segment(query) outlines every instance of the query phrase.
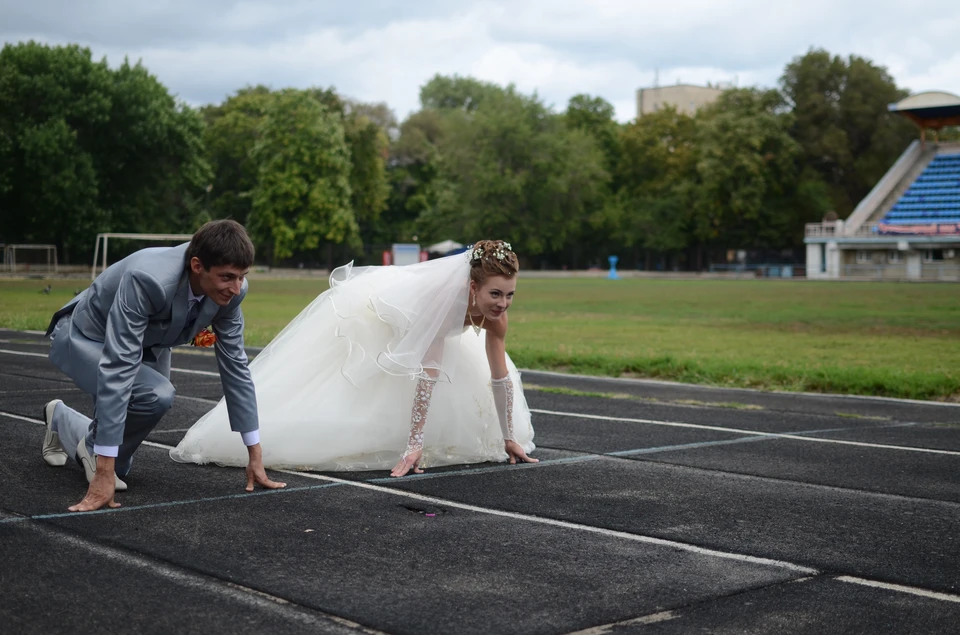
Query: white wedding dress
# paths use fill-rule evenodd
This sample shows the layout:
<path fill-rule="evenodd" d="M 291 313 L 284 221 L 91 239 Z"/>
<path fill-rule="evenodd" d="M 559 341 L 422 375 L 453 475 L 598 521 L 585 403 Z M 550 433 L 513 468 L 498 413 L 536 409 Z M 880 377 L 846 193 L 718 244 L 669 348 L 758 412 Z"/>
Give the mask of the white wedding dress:
<path fill-rule="evenodd" d="M 316 298 L 249 364 L 257 393 L 263 459 L 265 467 L 319 470 L 382 470 L 394 467 L 407 446 L 416 381 L 428 373 L 437 377 L 423 430 L 423 466 L 433 466 L 507 460 L 503 438 L 491 386 L 491 376 L 485 350 L 485 332 L 463 327 L 469 293 L 469 260 L 465 253 L 413 265 L 378 267 L 352 267 L 352 263 L 336 269 L 330 277 L 330 289 Z M 230 430 L 226 403 L 224 399 L 197 421 L 170 455 L 175 461 L 245 466 L 249 458 L 238 434 Z M 513 385 L 512 423 L 514 438 L 529 454 L 534 448 L 532 427 L 518 372 L 508 355 L 507 364 Z"/>

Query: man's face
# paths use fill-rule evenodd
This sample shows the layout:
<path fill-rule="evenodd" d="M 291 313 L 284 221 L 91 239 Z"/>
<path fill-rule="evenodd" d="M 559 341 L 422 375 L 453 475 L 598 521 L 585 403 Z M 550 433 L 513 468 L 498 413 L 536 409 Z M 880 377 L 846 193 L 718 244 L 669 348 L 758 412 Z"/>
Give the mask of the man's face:
<path fill-rule="evenodd" d="M 194 293 L 201 293 L 209 297 L 217 304 L 225 307 L 234 297 L 240 293 L 244 279 L 250 269 L 241 269 L 232 265 L 214 266 L 206 270 L 199 259 L 195 257 L 190 261 L 191 279 Z"/>

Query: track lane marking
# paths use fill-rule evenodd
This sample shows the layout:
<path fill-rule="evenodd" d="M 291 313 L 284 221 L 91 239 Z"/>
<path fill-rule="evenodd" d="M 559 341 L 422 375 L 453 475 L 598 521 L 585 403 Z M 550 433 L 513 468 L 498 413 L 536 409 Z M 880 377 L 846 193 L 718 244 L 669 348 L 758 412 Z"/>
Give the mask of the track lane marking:
<path fill-rule="evenodd" d="M 325 611 L 300 604 L 294 600 L 281 597 L 195 569 L 176 564 L 157 556 L 143 554 L 128 548 L 109 546 L 80 536 L 68 534 L 65 529 L 41 525 L 32 525 L 29 530 L 124 565 L 152 574 L 198 593 L 222 597 L 244 605 L 248 609 L 259 609 L 287 620 L 300 623 L 324 633 L 334 625 L 339 625 L 367 635 L 389 635 L 384 632 Z"/>
<path fill-rule="evenodd" d="M 791 562 L 705 548 L 693 544 L 625 532 L 544 517 L 477 506 L 382 486 L 369 482 L 361 482 L 311 473 L 283 469 L 271 471 L 324 481 L 325 485 L 315 487 L 305 486 L 275 490 L 269 490 L 186 501 L 179 501 L 66 514 L 62 513 L 3 519 L 0 524 L 32 519 L 43 519 L 96 514 L 104 514 L 194 503 L 244 498 L 253 495 L 280 494 L 287 492 L 323 489 L 339 485 L 353 487 L 479 513 L 590 533 L 635 542 L 671 548 L 695 554 L 799 572 L 812 576 L 822 575 L 820 570 Z M 852 576 L 838 576 L 837 580 L 903 593 L 921 596 L 942 601 L 960 602 L 960 596 L 911 586 L 894 584 Z M 41 425 L 42 421 L 0 411 L 1 415 Z M 172 451 L 174 446 L 144 440 L 143 445 Z"/>
<path fill-rule="evenodd" d="M 813 442 L 892 450 L 938 454 L 952 456 L 960 456 L 960 451 L 945 450 L 907 446 L 881 444 L 804 436 L 794 433 L 778 433 L 680 422 L 661 421 L 646 419 L 621 417 L 552 411 L 540 409 L 529 409 L 533 413 L 564 417 L 581 418 L 594 420 L 622 422 L 718 431 L 754 436 L 796 440 L 808 442 Z M 864 430 L 873 429 L 864 426 Z M 814 432 L 803 434 L 813 434 Z"/>
<path fill-rule="evenodd" d="M 657 466 L 702 472 L 720 473 L 739 478 L 786 484 L 809 488 L 816 488 L 845 493 L 915 503 L 919 502 L 952 507 L 960 506 L 960 502 L 899 494 L 811 482 L 793 480 L 771 476 L 726 471 L 689 465 L 656 462 Z M 404 477 L 405 481 L 425 480 L 456 476 L 468 476 L 496 472 L 551 467 L 558 465 L 590 462 L 607 459 L 612 460 L 623 458 L 606 454 L 584 453 L 577 456 L 541 460 L 537 463 L 503 464 L 454 470 L 428 472 L 421 474 L 409 474 Z M 4 416 L 42 426 L 44 421 L 1 411 L 0 417 Z M 168 451 L 174 446 L 146 440 L 141 444 Z M 364 480 L 370 483 L 395 483 L 397 479 L 390 477 L 377 477 Z M 769 437 L 747 437 L 733 441 L 745 442 L 766 439 Z M 662 446 L 662 451 L 671 451 L 679 448 L 679 446 Z M 543 448 L 561 451 L 569 451 L 562 448 Z"/>
<path fill-rule="evenodd" d="M 582 418 L 606 421 L 614 421 L 717 431 L 754 436 L 767 436 L 786 439 L 878 449 L 936 454 L 951 456 L 960 456 L 960 451 L 943 450 L 910 446 L 905 446 L 809 437 L 786 433 L 777 433 L 709 425 L 635 418 L 613 417 L 609 416 L 562 412 L 539 409 L 530 409 L 531 413 L 543 414 L 557 416 Z M 219 373 L 214 372 L 175 368 L 170 371 L 203 376 L 219 377 Z M 47 358 L 45 354 L 23 352 L 0 349 L 0 353 L 5 353 L 24 356 Z"/>
<path fill-rule="evenodd" d="M 914 595 L 937 600 L 960 603 L 960 595 L 939 592 L 921 588 L 866 579 L 853 576 L 838 576 L 833 579 L 842 582 Z"/>
<path fill-rule="evenodd" d="M 586 525 L 543 517 L 477 506 L 450 500 L 428 496 L 371 483 L 354 481 L 323 475 L 292 470 L 279 469 L 271 471 L 322 481 L 327 484 L 343 485 L 389 495 L 468 511 L 579 531 L 680 550 L 701 555 L 817 575 L 819 571 L 795 563 L 705 548 L 697 545 Z M 121 512 L 124 508 L 134 512 L 138 506 L 68 514 L 59 513 L 42 515 L 42 519 L 95 514 L 101 515 Z M 174 446 L 144 440 L 143 445 L 172 451 Z M 46 425 L 41 421 L 14 414 L 13 418 L 41 425 Z M 286 488 L 268 491 L 278 494 L 294 490 Z M 229 499 L 242 498 L 243 494 L 227 495 Z M 10 416 L 1 411 L 0 415 Z M 154 507 L 164 505 L 155 503 Z"/>

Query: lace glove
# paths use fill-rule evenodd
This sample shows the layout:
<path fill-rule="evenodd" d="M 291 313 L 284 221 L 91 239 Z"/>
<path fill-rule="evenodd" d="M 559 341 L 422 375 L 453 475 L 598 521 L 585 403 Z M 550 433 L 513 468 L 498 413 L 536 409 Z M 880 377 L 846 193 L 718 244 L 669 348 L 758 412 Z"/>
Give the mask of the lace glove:
<path fill-rule="evenodd" d="M 499 379 L 492 379 L 491 383 L 493 394 L 495 404 L 504 441 L 514 441 L 513 418 L 513 413 L 514 391 L 513 383 L 509 375 Z"/>
<path fill-rule="evenodd" d="M 411 427 L 407 447 L 402 458 L 423 449 L 423 428 L 425 424 L 432 394 L 437 378 L 421 377 L 418 379 L 411 414 Z"/>

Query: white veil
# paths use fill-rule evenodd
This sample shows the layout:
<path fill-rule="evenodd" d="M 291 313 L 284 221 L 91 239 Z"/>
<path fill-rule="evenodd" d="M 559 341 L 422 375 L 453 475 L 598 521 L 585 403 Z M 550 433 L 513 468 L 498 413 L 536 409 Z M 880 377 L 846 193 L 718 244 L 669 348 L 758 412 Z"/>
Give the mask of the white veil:
<path fill-rule="evenodd" d="M 251 363 L 251 371 L 262 379 L 262 366 L 273 366 L 273 370 L 322 347 L 311 346 L 311 339 L 330 337 L 330 320 L 325 318 L 331 309 L 336 318 L 333 334 L 348 343 L 347 355 L 340 368 L 342 374 L 353 386 L 360 386 L 365 380 L 379 372 L 395 375 L 419 376 L 428 370 L 435 370 L 440 381 L 452 381 L 458 355 L 448 347 L 453 343 L 451 336 L 461 334 L 468 304 L 470 272 L 469 252 L 411 265 L 381 267 L 377 266 L 355 267 L 352 262 L 334 270 L 330 276 L 330 289 L 319 296 L 298 315 Z"/>

